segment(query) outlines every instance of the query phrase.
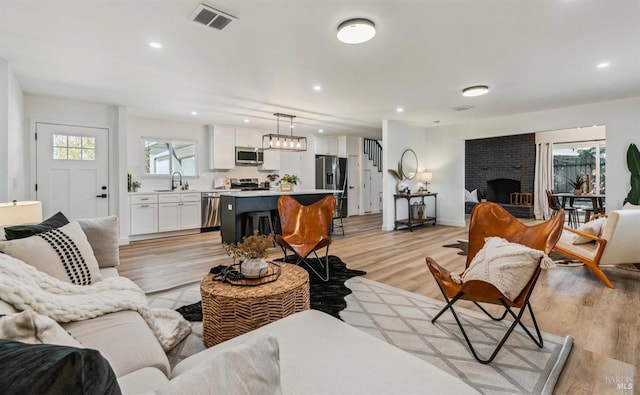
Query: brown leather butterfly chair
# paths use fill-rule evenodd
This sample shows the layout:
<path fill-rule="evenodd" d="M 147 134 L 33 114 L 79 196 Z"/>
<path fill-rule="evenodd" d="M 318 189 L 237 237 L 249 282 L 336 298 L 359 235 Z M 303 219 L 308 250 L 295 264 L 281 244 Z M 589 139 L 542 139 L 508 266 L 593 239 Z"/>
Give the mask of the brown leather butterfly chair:
<path fill-rule="evenodd" d="M 542 269 L 538 265 L 527 285 L 515 299 L 511 300 L 490 283 L 479 280 L 470 280 L 460 284 L 453 281 L 448 270 L 440 266 L 432 258 L 426 257 L 426 263 L 446 300 L 447 304 L 432 320 L 433 324 L 448 309 L 450 309 L 474 357 L 481 363 L 490 363 L 495 357 L 517 325 L 521 326 L 538 347 L 542 348 L 543 342 L 529 299 Z M 548 254 L 552 250 L 559 239 L 563 228 L 564 214 L 561 208 L 555 217 L 543 223 L 532 226 L 525 225 L 499 205 L 491 202 L 484 202 L 476 205 L 471 215 L 469 230 L 468 252 L 466 263 L 466 268 L 484 245 L 486 237 L 501 237 L 510 242 L 521 244 L 537 250 L 541 250 Z M 474 349 L 453 307 L 454 303 L 460 299 L 471 300 L 493 320 L 498 321 L 504 319 L 508 313 L 514 321 L 493 352 L 489 359 L 481 359 Z M 487 303 L 501 305 L 506 309 L 501 317 L 494 317 L 478 303 Z M 526 306 L 529 311 L 537 334 L 537 340 L 521 321 Z M 511 308 L 521 309 L 517 315 Z"/>
<path fill-rule="evenodd" d="M 297 258 L 295 264 L 305 263 L 322 281 L 328 281 L 329 277 L 328 250 L 331 243 L 330 230 L 336 205 L 336 200 L 333 196 L 329 195 L 317 202 L 307 206 L 301 204 L 294 198 L 288 195 L 282 195 L 278 201 L 278 208 L 281 225 L 282 235 L 276 235 L 276 241 L 282 248 L 285 255 L 284 260 L 287 261 L 287 250 L 291 250 Z M 306 260 L 312 252 L 320 263 L 322 261 L 316 251 L 326 246 L 324 262 L 323 266 L 326 271 L 325 278 Z"/>

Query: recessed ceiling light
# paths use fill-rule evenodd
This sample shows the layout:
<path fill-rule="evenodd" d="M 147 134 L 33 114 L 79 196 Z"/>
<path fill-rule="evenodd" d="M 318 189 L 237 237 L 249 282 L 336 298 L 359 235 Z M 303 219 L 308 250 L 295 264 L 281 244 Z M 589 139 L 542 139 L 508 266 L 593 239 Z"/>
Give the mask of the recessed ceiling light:
<path fill-rule="evenodd" d="M 363 43 L 372 39 L 376 33 L 375 25 L 372 21 L 362 18 L 356 18 L 347 20 L 341 23 L 338 28 L 337 37 L 341 42 L 349 44 L 356 44 Z"/>
<path fill-rule="evenodd" d="M 318 131 L 319 133 L 323 133 L 325 131 L 323 129 L 319 129 Z"/>
<path fill-rule="evenodd" d="M 248 119 L 244 119 L 245 124 L 246 123 L 249 123 L 251 121 Z"/>
<path fill-rule="evenodd" d="M 402 112 L 405 110 L 401 107 L 399 107 L 395 110 L 398 112 Z"/>
<path fill-rule="evenodd" d="M 608 62 L 602 62 L 598 64 L 597 67 L 598 68 L 603 69 L 601 68 L 606 68 L 610 66 L 610 63 Z"/>
<path fill-rule="evenodd" d="M 313 90 L 317 91 L 321 91 L 322 90 L 322 86 L 320 85 L 314 85 L 313 88 Z"/>
<path fill-rule="evenodd" d="M 480 96 L 485 94 L 489 92 L 489 87 L 485 85 L 479 85 L 477 86 L 468 87 L 464 89 L 463 88 L 462 94 L 463 96 L 468 97 L 473 97 Z"/>
<path fill-rule="evenodd" d="M 191 115 L 195 115 L 193 116 L 198 115 L 198 112 L 196 111 L 191 111 Z"/>
<path fill-rule="evenodd" d="M 150 46 L 155 49 L 159 49 L 163 47 L 161 43 L 155 42 L 150 42 L 149 45 Z"/>

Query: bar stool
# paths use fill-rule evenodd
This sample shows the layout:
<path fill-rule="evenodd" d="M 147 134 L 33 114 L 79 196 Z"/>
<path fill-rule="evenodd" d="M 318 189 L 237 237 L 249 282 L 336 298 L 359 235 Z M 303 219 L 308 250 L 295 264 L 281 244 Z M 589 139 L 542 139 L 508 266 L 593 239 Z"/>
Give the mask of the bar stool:
<path fill-rule="evenodd" d="M 333 215 L 331 231 L 333 233 L 336 228 L 340 228 L 343 236 L 345 235 L 344 231 L 343 218 L 343 210 L 344 198 L 341 193 L 334 195 L 336 202 L 336 207 Z M 339 225 L 338 223 L 339 220 Z"/>
<path fill-rule="evenodd" d="M 245 235 L 248 236 L 252 235 L 254 229 L 258 229 L 260 234 L 269 234 L 274 232 L 272 217 L 270 211 L 257 211 L 255 212 L 250 212 L 246 213 L 245 221 L 246 221 Z M 266 229 L 262 224 L 266 222 L 268 229 Z"/>

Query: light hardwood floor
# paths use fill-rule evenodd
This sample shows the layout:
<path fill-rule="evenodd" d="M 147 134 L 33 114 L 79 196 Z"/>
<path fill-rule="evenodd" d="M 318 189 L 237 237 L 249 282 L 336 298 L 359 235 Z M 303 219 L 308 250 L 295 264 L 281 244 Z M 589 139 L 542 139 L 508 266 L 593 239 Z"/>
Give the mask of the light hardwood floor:
<path fill-rule="evenodd" d="M 604 271 L 617 288 L 609 289 L 584 267 L 563 267 L 543 272 L 532 296 L 532 305 L 542 331 L 562 336 L 572 335 L 575 339 L 574 346 L 556 389 L 556 393 L 583 394 L 611 392 L 621 394 L 610 381 L 616 378 L 638 377 L 638 361 L 640 357 L 640 309 L 640 273 L 611 268 Z M 335 235 L 329 253 L 338 256 L 351 268 L 365 270 L 366 278 L 441 300 L 441 295 L 425 264 L 425 257 L 430 256 L 452 271 L 461 271 L 464 267 L 465 258 L 457 254 L 458 249 L 441 247 L 467 237 L 467 229 L 461 228 L 429 225 L 415 228 L 413 232 L 403 231 L 386 232 L 381 230 L 381 215 L 369 215 L 344 219 L 346 236 Z M 230 263 L 222 246 L 219 231 L 200 234 L 134 242 L 120 248 L 121 264 L 118 269 L 121 274 L 133 280 L 145 289 L 158 289 L 201 279 L 212 266 Z M 282 257 L 280 250 L 274 248 L 271 257 Z M 476 308 L 468 302 L 464 307 Z"/>

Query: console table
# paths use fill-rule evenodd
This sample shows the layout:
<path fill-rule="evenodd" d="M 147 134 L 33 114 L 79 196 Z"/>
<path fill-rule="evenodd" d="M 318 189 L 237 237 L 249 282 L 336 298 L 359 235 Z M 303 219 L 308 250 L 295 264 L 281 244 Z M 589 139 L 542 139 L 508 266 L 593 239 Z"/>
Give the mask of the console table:
<path fill-rule="evenodd" d="M 432 221 L 435 226 L 437 219 L 437 193 L 427 192 L 416 192 L 418 193 L 404 194 L 394 194 L 394 230 L 398 229 L 398 226 L 406 226 L 411 232 L 413 226 L 421 225 Z M 425 200 L 425 197 L 433 197 L 434 203 L 434 216 L 426 216 L 426 204 L 425 207 L 425 212 L 423 218 L 413 218 L 411 206 L 411 199 L 420 199 L 423 204 Z M 397 204 L 398 200 L 406 200 L 408 212 L 408 219 L 397 219 L 398 212 L 398 208 Z"/>

